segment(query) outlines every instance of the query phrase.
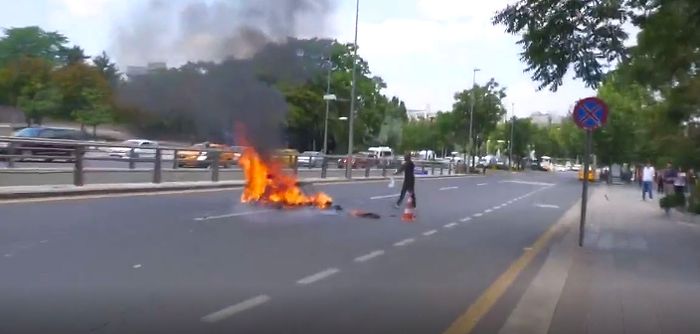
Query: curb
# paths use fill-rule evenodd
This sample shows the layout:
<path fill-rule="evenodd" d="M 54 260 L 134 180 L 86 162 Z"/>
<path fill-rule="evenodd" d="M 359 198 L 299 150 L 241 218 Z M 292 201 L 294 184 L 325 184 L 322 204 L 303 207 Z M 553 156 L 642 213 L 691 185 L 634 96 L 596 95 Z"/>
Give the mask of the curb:
<path fill-rule="evenodd" d="M 102 184 L 88 185 L 80 187 L 70 185 L 60 186 L 53 186 L 46 189 L 37 189 L 31 186 L 16 190 L 3 192 L 0 186 L 0 200 L 11 200 L 79 196 L 90 195 L 123 194 L 131 193 L 135 194 L 194 190 L 221 189 L 236 189 L 244 186 L 244 181 L 238 180 L 236 181 L 206 182 L 174 183 L 152 184 L 151 183 L 135 184 L 122 184 L 106 185 Z M 324 179 L 316 178 L 312 178 L 299 180 L 299 185 L 345 183 L 351 182 L 374 181 L 379 181 L 388 180 L 388 177 L 375 177 L 349 179 L 341 178 L 328 178 Z M 424 176 L 416 179 L 431 178 L 443 178 L 468 177 L 468 175 L 452 175 L 444 176 Z"/>

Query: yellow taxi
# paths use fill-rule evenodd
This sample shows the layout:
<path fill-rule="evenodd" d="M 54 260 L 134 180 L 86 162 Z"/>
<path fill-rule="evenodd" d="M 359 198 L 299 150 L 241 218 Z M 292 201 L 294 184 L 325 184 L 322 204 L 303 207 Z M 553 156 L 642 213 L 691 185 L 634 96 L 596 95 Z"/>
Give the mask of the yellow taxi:
<path fill-rule="evenodd" d="M 219 155 L 219 161 L 218 166 L 226 168 L 230 168 L 233 164 L 237 163 L 237 156 L 240 157 L 240 153 L 237 153 L 227 145 L 207 143 L 194 144 L 192 150 L 181 151 L 177 151 L 178 167 L 207 168 L 212 165 L 212 156 L 213 152 L 208 152 L 203 150 L 220 150 Z"/>
<path fill-rule="evenodd" d="M 300 153 L 300 152 L 295 149 L 278 149 L 274 151 L 273 156 L 274 161 L 281 163 L 285 167 L 290 168 L 294 168 L 296 162 Z"/>
<path fill-rule="evenodd" d="M 597 181 L 598 177 L 596 170 L 597 169 L 591 168 L 588 172 L 588 180 L 589 182 L 593 182 Z M 583 169 L 580 169 L 578 172 L 578 179 L 581 181 L 583 181 L 584 177 L 584 173 Z"/>

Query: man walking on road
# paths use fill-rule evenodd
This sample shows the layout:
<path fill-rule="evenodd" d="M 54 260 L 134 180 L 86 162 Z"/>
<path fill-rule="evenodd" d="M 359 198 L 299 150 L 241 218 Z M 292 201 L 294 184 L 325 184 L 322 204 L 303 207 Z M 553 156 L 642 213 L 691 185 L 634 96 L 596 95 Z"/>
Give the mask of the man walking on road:
<path fill-rule="evenodd" d="M 414 207 L 416 207 L 415 187 L 414 164 L 411 159 L 410 153 L 404 156 L 404 163 L 393 175 L 397 175 L 403 172 L 404 174 L 404 179 L 400 196 L 398 200 L 395 205 L 396 208 L 399 208 L 401 203 L 403 200 L 407 191 L 410 192 Z"/>
<path fill-rule="evenodd" d="M 646 194 L 648 193 L 650 199 L 653 199 L 653 191 L 652 193 L 655 170 L 653 166 L 648 161 L 642 170 L 642 179 L 641 177 L 642 184 L 643 196 L 643 200 L 646 200 Z"/>

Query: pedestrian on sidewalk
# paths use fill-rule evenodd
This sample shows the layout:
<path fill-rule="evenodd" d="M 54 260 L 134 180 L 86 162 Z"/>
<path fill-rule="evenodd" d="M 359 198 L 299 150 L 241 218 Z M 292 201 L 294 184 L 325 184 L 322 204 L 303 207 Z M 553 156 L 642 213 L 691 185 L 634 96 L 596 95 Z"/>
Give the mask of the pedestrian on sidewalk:
<path fill-rule="evenodd" d="M 684 195 L 686 191 L 686 183 L 687 185 L 686 178 L 686 174 L 681 167 L 678 171 L 673 183 L 674 187 L 675 193 L 680 195 Z"/>
<path fill-rule="evenodd" d="M 646 194 L 648 193 L 650 199 L 653 199 L 653 195 L 652 191 L 655 172 L 654 168 L 649 161 L 647 162 L 643 169 L 641 174 L 642 190 L 642 196 L 644 201 L 646 201 Z"/>
<path fill-rule="evenodd" d="M 663 185 L 664 185 L 663 178 L 663 170 L 658 170 L 656 173 L 655 178 L 657 186 L 657 192 L 658 194 L 662 194 L 664 192 Z"/>
<path fill-rule="evenodd" d="M 404 179 L 400 196 L 395 205 L 398 209 L 406 194 L 406 192 L 410 192 L 410 194 L 414 207 L 417 207 L 416 201 L 415 190 L 415 183 L 414 168 L 415 166 L 411 159 L 411 155 L 407 153 L 404 157 L 404 162 L 401 166 L 393 175 L 397 175 L 403 172 L 404 174 Z"/>
<path fill-rule="evenodd" d="M 674 182 L 678 174 L 677 169 L 669 162 L 666 167 L 663 173 L 664 191 L 667 195 L 672 195 L 675 191 L 674 186 Z"/>

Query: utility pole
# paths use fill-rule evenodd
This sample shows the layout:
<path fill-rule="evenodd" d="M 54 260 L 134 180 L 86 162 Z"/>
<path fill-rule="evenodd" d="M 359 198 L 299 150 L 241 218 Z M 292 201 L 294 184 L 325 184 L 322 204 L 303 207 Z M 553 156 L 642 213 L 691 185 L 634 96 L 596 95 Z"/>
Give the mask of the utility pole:
<path fill-rule="evenodd" d="M 476 72 L 481 70 L 477 68 L 473 68 L 473 82 L 471 94 L 470 116 L 469 129 L 469 161 L 466 166 L 470 166 L 473 168 L 474 159 L 473 158 L 473 113 L 475 105 L 475 96 L 474 98 L 476 84 L 475 81 Z"/>
<path fill-rule="evenodd" d="M 356 87 L 356 76 L 358 45 L 357 47 L 359 15 L 359 0 L 356 0 L 355 34 L 354 37 L 354 48 L 352 72 L 352 80 L 351 95 L 349 121 L 348 154 L 346 164 L 346 178 L 351 179 L 352 177 L 353 153 L 353 133 L 355 113 Z"/>
<path fill-rule="evenodd" d="M 324 155 L 328 154 L 327 146 L 328 136 L 328 126 L 329 110 L 330 100 L 325 98 L 325 113 L 324 130 L 323 153 Z M 327 65 L 328 66 L 327 81 L 327 87 L 326 94 L 327 96 L 331 94 L 330 90 L 331 88 L 331 74 L 332 66 L 329 58 Z"/>
<path fill-rule="evenodd" d="M 512 107 L 511 128 L 510 134 L 509 149 L 509 169 L 511 169 L 512 171 L 513 163 L 513 142 L 514 134 L 515 116 L 514 103 L 512 103 Z"/>

